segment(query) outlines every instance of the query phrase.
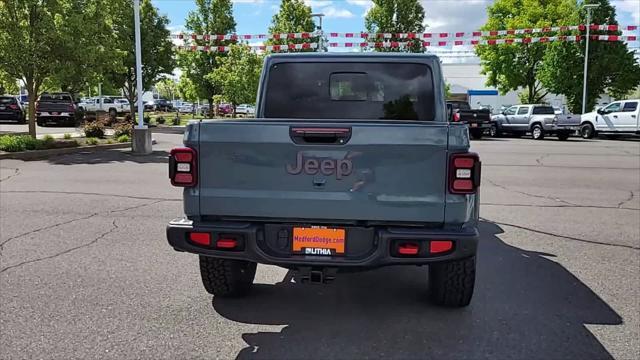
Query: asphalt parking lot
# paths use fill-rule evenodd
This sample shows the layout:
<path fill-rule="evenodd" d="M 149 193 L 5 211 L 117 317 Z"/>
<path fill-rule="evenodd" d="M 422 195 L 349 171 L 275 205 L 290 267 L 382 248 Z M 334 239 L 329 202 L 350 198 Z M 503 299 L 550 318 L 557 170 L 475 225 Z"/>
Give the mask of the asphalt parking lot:
<path fill-rule="evenodd" d="M 0 167 L 0 358 L 180 358 L 250 359 L 255 358 L 345 358 L 566 359 L 637 358 L 640 353 L 640 142 L 572 139 L 567 142 L 501 138 L 472 142 L 483 161 L 482 218 L 476 290 L 471 306 L 464 309 L 439 309 L 426 302 L 426 269 L 390 267 L 369 272 L 341 275 L 331 286 L 293 285 L 286 270 L 259 265 L 254 296 L 238 300 L 212 298 L 201 287 L 196 256 L 172 251 L 165 241 L 165 224 L 182 213 L 181 190 L 169 186 L 166 167 L 167 150 L 181 142 L 181 135 L 156 134 L 157 145 L 152 156 L 138 157 L 119 151 L 65 155 L 41 161 L 2 160 Z"/>

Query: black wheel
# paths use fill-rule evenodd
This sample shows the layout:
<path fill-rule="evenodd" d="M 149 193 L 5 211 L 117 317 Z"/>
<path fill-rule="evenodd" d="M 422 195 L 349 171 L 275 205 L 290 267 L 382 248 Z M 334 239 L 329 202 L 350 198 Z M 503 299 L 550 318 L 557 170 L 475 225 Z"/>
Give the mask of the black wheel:
<path fill-rule="evenodd" d="M 570 137 L 570 133 L 568 132 L 559 132 L 557 135 L 558 139 L 561 141 L 566 141 Z"/>
<path fill-rule="evenodd" d="M 500 137 L 501 134 L 500 133 L 496 124 L 492 124 L 489 130 L 489 135 L 492 137 Z"/>
<path fill-rule="evenodd" d="M 27 120 L 26 122 L 26 115 L 22 115 L 22 117 L 18 119 L 18 124 L 26 124 Z"/>
<path fill-rule="evenodd" d="M 253 262 L 237 260 L 223 259 L 200 256 L 200 269 L 203 284 L 207 292 L 213 295 L 223 297 L 237 297 L 245 295 L 249 292 L 252 286 L 255 275 L 257 264 Z"/>
<path fill-rule="evenodd" d="M 473 139 L 478 140 L 482 138 L 483 134 L 483 130 L 479 129 L 473 129 L 475 130 L 471 130 L 470 133 Z"/>
<path fill-rule="evenodd" d="M 532 134 L 532 138 L 535 140 L 540 140 L 544 139 L 545 135 L 544 130 L 541 125 L 537 124 L 535 124 L 532 128 L 531 130 Z"/>
<path fill-rule="evenodd" d="M 36 122 L 37 126 L 41 127 L 45 127 L 45 123 L 42 119 L 38 118 L 37 117 Z"/>
<path fill-rule="evenodd" d="M 113 108 L 109 109 L 109 116 L 111 119 L 115 119 L 117 116 L 117 110 Z"/>
<path fill-rule="evenodd" d="M 437 305 L 451 307 L 465 307 L 469 304 L 473 295 L 476 268 L 475 263 L 475 256 L 465 259 L 442 263 L 437 263 L 429 266 L 429 280 L 431 301 Z"/>
<path fill-rule="evenodd" d="M 595 130 L 592 124 L 590 123 L 584 123 L 581 127 L 580 132 L 581 136 L 585 139 L 592 139 L 595 135 Z"/>

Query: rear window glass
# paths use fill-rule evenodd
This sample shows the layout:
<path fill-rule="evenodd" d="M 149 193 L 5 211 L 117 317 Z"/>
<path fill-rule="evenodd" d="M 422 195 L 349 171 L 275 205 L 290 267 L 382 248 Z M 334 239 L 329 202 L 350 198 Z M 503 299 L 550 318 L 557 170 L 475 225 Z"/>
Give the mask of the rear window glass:
<path fill-rule="evenodd" d="M 624 112 L 633 112 L 637 109 L 638 103 L 639 102 L 627 102 L 624 104 L 623 111 Z"/>
<path fill-rule="evenodd" d="M 44 94 L 40 96 L 39 101 L 44 102 L 72 102 L 72 97 L 68 94 Z"/>
<path fill-rule="evenodd" d="M 555 115 L 555 111 L 554 111 L 553 107 L 547 106 L 541 106 L 539 107 L 534 107 L 532 114 L 537 115 Z"/>
<path fill-rule="evenodd" d="M 11 97 L 0 97 L 0 104 L 16 104 L 17 102 L 17 100 L 15 98 Z"/>
<path fill-rule="evenodd" d="M 451 105 L 454 110 L 469 110 L 471 109 L 468 103 L 464 102 L 451 102 Z"/>
<path fill-rule="evenodd" d="M 433 121 L 434 116 L 433 81 L 431 70 L 427 65 L 420 64 L 378 63 L 326 63 L 282 63 L 271 66 L 266 91 L 264 117 L 269 118 L 321 119 L 376 119 Z"/>

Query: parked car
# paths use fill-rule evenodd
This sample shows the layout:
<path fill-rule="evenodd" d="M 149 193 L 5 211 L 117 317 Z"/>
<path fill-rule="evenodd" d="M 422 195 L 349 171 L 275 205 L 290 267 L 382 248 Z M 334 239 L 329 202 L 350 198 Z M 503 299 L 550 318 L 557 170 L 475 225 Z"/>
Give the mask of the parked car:
<path fill-rule="evenodd" d="M 567 140 L 571 134 L 579 129 L 580 121 L 580 115 L 557 115 L 553 107 L 548 105 L 537 104 L 535 105 L 515 105 L 506 110 L 501 114 L 492 117 L 492 132 L 497 136 L 504 134 L 524 135 L 530 132 L 533 139 L 539 140 L 543 139 L 547 135 L 555 135 L 561 140 Z"/>
<path fill-rule="evenodd" d="M 235 111 L 237 115 L 250 116 L 254 115 L 255 113 L 255 108 L 253 105 L 247 104 L 241 104 L 236 107 L 236 111 Z"/>
<path fill-rule="evenodd" d="M 471 136 L 475 139 L 481 139 L 485 131 L 489 130 L 491 127 L 491 112 L 488 108 L 482 109 L 472 109 L 467 101 L 447 101 L 448 111 L 450 108 L 451 116 L 451 121 L 463 123 L 468 125 Z"/>
<path fill-rule="evenodd" d="M 26 123 L 26 111 L 23 107 L 19 100 L 14 96 L 0 96 L 0 120 L 10 120 L 15 121 L 20 124 Z"/>
<path fill-rule="evenodd" d="M 583 138 L 589 139 L 595 137 L 598 133 L 609 134 L 640 134 L 640 99 L 630 99 L 632 100 L 615 101 L 604 107 L 600 108 L 596 111 L 584 114 L 581 122 L 580 133 Z"/>
<path fill-rule="evenodd" d="M 78 105 L 78 108 L 86 113 L 108 112 L 109 116 L 113 118 L 119 115 L 125 114 L 131 111 L 129 103 L 127 99 L 118 98 L 105 96 L 106 97 L 102 97 L 102 106 L 100 103 L 100 97 L 94 97 L 82 100 Z"/>
<path fill-rule="evenodd" d="M 258 119 L 194 122 L 187 125 L 183 147 L 172 149 L 169 159 L 169 176 L 173 185 L 186 188 L 183 194 L 185 217 L 171 221 L 166 229 L 169 245 L 176 250 L 198 254 L 203 287 L 217 298 L 247 295 L 253 285 L 257 262 L 290 268 L 297 282 L 322 284 L 332 281 L 341 270 L 365 270 L 390 265 L 428 265 L 429 286 L 432 301 L 441 306 L 464 307 L 470 303 L 475 283 L 479 212 L 479 193 L 481 166 L 478 155 L 469 152 L 469 137 L 466 125 L 449 122 L 443 106 L 444 83 L 439 57 L 413 53 L 410 58 L 401 54 L 386 56 L 352 53 L 341 55 L 300 53 L 283 55 L 271 55 L 266 58 L 259 93 Z M 309 77 L 326 79 L 321 88 Z"/>
<path fill-rule="evenodd" d="M 218 115 L 228 115 L 233 113 L 233 107 L 231 104 L 227 104 L 223 103 L 218 105 Z"/>
<path fill-rule="evenodd" d="M 71 94 L 62 92 L 60 93 L 45 93 L 41 94 L 36 103 L 36 117 L 37 125 L 42 127 L 50 124 L 76 126 L 82 118 L 82 110 L 77 107 Z"/>
<path fill-rule="evenodd" d="M 194 104 L 193 104 L 185 102 L 178 107 L 178 112 L 183 113 L 193 113 L 194 111 Z"/>
<path fill-rule="evenodd" d="M 173 111 L 173 107 L 172 103 L 168 100 L 164 99 L 155 99 L 151 101 L 150 101 L 145 104 L 145 110 L 156 111 L 161 111 L 168 112 Z"/>
<path fill-rule="evenodd" d="M 199 115 L 204 116 L 206 116 L 205 117 L 209 115 L 210 107 L 208 104 L 204 104 L 199 106 L 197 111 Z"/>

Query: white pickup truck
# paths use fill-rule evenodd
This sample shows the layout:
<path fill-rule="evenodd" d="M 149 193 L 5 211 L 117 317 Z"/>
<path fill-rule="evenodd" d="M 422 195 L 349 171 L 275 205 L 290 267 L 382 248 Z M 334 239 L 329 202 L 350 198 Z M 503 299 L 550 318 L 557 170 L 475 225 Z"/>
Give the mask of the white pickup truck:
<path fill-rule="evenodd" d="M 599 133 L 621 134 L 619 133 L 640 134 L 640 113 L 639 99 L 631 99 L 612 102 L 607 106 L 596 111 L 584 114 L 581 118 L 581 124 L 580 133 L 583 138 L 588 139 L 592 138 Z"/>
<path fill-rule="evenodd" d="M 102 106 L 100 106 L 100 97 L 93 97 L 85 100 L 78 104 L 78 106 L 82 111 L 90 113 L 101 112 L 108 112 L 111 117 L 114 117 L 120 114 L 129 113 L 130 111 L 130 106 L 128 100 L 120 98 L 108 97 L 102 97 Z"/>

